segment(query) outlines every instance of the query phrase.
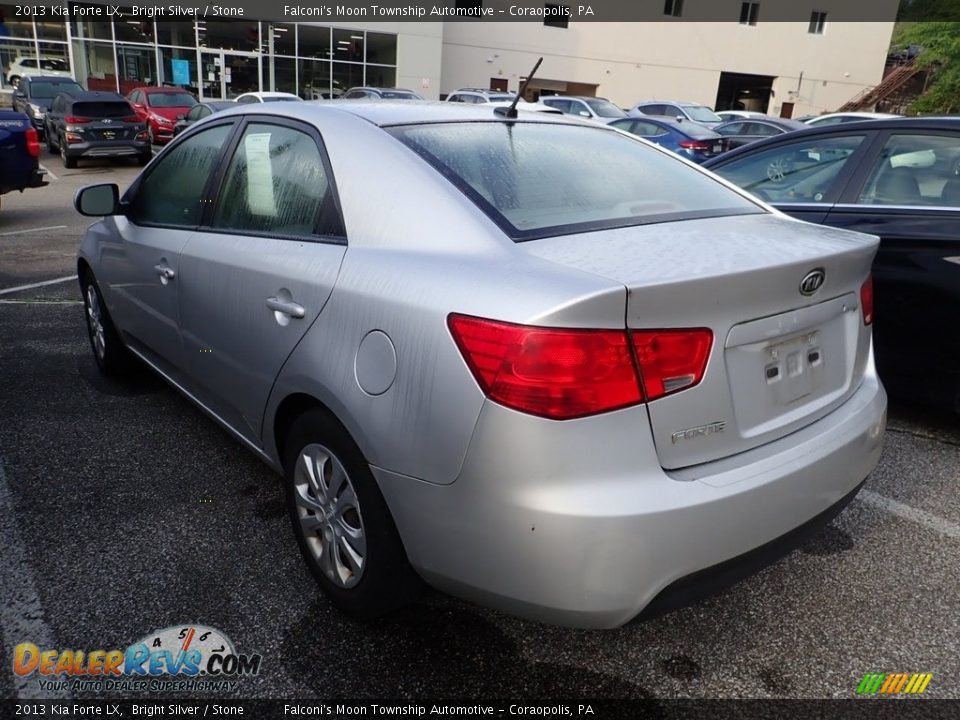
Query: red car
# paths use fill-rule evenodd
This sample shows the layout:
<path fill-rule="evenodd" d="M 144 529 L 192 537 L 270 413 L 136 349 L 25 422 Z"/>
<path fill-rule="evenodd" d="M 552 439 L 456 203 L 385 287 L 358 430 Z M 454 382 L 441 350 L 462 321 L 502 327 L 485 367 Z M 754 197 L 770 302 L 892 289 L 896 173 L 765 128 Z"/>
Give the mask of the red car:
<path fill-rule="evenodd" d="M 139 119 L 146 122 L 152 145 L 163 145 L 173 138 L 175 125 L 178 119 L 187 113 L 197 102 L 194 96 L 183 89 L 171 87 L 143 87 L 132 90 L 127 97 Z"/>

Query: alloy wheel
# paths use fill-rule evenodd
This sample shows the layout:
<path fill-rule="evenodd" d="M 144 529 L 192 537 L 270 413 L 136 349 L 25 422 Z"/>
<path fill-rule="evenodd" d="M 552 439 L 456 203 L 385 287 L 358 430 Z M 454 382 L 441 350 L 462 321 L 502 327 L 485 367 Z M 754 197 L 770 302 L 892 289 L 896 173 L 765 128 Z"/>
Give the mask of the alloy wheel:
<path fill-rule="evenodd" d="M 91 284 L 87 286 L 86 295 L 87 317 L 88 329 L 98 358 L 103 361 L 106 355 L 106 339 L 99 299 L 95 287 Z"/>

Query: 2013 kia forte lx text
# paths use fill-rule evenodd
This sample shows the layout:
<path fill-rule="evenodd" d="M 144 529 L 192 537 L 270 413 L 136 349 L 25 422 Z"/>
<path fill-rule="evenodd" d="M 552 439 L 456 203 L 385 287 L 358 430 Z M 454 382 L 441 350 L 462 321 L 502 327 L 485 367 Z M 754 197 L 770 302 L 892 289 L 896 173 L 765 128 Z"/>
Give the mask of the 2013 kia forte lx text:
<path fill-rule="evenodd" d="M 121 199 L 115 184 L 88 187 L 75 198 L 79 212 L 98 217 L 80 245 L 78 268 L 94 356 L 104 373 L 122 372 L 134 355 L 152 367 L 284 476 L 293 529 L 304 558 L 326 595 L 342 609 L 362 617 L 382 613 L 413 598 L 421 580 L 451 593 L 531 618 L 582 627 L 610 627 L 690 599 L 774 557 L 844 507 L 879 460 L 887 397 L 875 373 L 871 351 L 872 293 L 869 273 L 877 238 L 791 220 L 692 164 L 622 132 L 569 118 L 443 104 L 344 101 L 322 105 L 292 103 L 227 110 L 192 126 L 148 166 Z"/>

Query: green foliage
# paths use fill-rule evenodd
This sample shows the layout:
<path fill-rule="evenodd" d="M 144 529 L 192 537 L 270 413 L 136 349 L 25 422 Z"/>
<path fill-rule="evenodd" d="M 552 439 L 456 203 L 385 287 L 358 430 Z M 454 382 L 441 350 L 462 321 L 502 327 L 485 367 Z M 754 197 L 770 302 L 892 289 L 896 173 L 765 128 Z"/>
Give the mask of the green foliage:
<path fill-rule="evenodd" d="M 960 22 L 918 22 L 903 26 L 898 32 L 894 40 L 898 46 L 917 45 L 922 47 L 923 51 L 917 60 L 919 66 L 932 68 L 933 75 L 926 91 L 913 105 L 911 109 L 919 113 L 930 113 L 943 114 L 960 112 Z M 960 8 L 960 0 L 956 1 Z"/>
<path fill-rule="evenodd" d="M 924 22 L 946 20 L 960 20 L 960 0 L 902 0 L 898 12 L 897 21 L 916 21 Z"/>

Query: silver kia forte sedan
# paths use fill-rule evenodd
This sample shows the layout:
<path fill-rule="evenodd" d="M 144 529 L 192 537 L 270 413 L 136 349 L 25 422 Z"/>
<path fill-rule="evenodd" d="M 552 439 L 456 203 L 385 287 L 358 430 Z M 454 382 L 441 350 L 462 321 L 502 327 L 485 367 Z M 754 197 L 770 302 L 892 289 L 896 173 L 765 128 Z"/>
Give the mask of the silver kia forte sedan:
<path fill-rule="evenodd" d="M 325 105 L 283 104 L 226 110 L 192 126 L 151 163 L 121 198 L 115 185 L 88 186 L 75 199 L 80 213 L 103 217 L 90 227 L 79 250 L 78 267 L 94 358 L 105 374 L 122 373 L 134 356 L 154 369 L 284 477 L 294 534 L 309 568 L 331 602 L 357 616 L 378 615 L 413 598 L 422 581 L 465 598 L 539 620 L 583 627 L 611 627 L 691 601 L 774 559 L 843 509 L 879 461 L 887 398 L 874 370 L 871 350 L 873 237 L 796 222 L 674 155 L 619 131 L 564 116 L 536 114 L 513 119 L 490 107 L 448 104 L 345 102 Z"/>

